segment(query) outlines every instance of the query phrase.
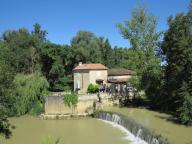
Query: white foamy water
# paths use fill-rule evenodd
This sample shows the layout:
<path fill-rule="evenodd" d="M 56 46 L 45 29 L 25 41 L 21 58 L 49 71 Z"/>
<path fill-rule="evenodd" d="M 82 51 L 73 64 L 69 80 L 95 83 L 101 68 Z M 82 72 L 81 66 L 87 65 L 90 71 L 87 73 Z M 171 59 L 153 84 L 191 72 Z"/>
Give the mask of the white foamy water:
<path fill-rule="evenodd" d="M 134 136 L 132 133 L 122 126 L 110 121 L 99 119 L 100 120 L 111 125 L 116 128 L 117 128 L 122 131 L 122 132 L 126 135 L 122 138 L 128 141 L 132 144 L 149 144 L 147 142 L 143 140 L 138 137 Z"/>

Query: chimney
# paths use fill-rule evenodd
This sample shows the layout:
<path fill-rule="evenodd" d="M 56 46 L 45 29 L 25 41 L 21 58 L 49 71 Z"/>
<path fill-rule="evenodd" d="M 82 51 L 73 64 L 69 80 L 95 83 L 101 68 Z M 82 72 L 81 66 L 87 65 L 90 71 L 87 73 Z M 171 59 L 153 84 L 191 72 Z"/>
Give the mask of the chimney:
<path fill-rule="evenodd" d="M 79 62 L 79 66 L 82 65 L 82 62 Z"/>

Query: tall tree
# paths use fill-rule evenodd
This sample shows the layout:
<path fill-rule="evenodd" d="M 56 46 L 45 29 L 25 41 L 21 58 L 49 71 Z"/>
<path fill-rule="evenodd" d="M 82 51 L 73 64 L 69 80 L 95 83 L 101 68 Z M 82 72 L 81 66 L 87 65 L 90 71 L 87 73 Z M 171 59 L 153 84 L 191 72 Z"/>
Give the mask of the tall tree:
<path fill-rule="evenodd" d="M 117 67 L 117 68 L 121 67 L 130 69 L 133 68 L 129 65 L 127 65 L 128 55 L 128 50 L 127 48 L 123 48 L 115 46 L 113 49 L 112 59 L 113 67 Z"/>
<path fill-rule="evenodd" d="M 15 70 L 16 72 L 31 73 L 32 73 L 39 68 L 39 58 L 38 51 L 40 47 L 40 42 L 38 38 L 31 35 L 27 29 L 23 28 L 22 29 L 10 31 L 6 31 L 3 35 L 3 40 L 5 43 L 9 48 L 11 52 L 10 51 L 10 56 L 12 60 L 10 62 L 12 66 Z"/>
<path fill-rule="evenodd" d="M 49 42 L 44 42 L 46 43 L 43 43 L 40 55 L 42 67 L 42 71 L 45 76 L 47 79 L 50 85 L 50 89 L 54 91 L 62 91 L 64 87 L 66 84 L 66 75 L 69 74 L 69 73 L 65 71 L 68 70 L 71 72 L 72 68 L 70 67 L 71 65 L 70 61 L 71 59 L 70 55 L 68 58 L 68 55 L 70 52 L 69 48 L 66 46 L 57 45 Z"/>
<path fill-rule="evenodd" d="M 132 19 L 130 20 L 125 21 L 125 25 L 119 24 L 117 26 L 121 33 L 124 38 L 129 40 L 131 45 L 131 47 L 129 52 L 130 58 L 129 56 L 127 64 L 130 64 L 130 62 L 134 62 L 135 67 L 134 67 L 140 79 L 140 86 L 145 89 L 147 96 L 156 95 L 156 93 L 151 93 L 151 87 L 155 88 L 154 83 L 153 84 L 154 78 L 160 77 L 161 71 L 160 64 L 160 60 L 157 54 L 156 50 L 158 49 L 159 43 L 160 38 L 162 33 L 156 31 L 157 25 L 157 18 L 152 15 L 149 15 L 146 9 L 146 8 L 140 6 L 135 8 L 132 13 Z"/>
<path fill-rule="evenodd" d="M 162 51 L 165 56 L 167 65 L 166 66 L 164 87 L 162 97 L 162 103 L 164 104 L 164 108 L 174 111 L 178 109 L 179 109 L 181 121 L 183 120 L 182 117 L 187 115 L 182 114 L 187 112 L 184 111 L 190 111 L 191 107 L 192 107 L 191 103 L 192 95 L 192 45 L 192 9 L 190 4 L 189 11 L 187 14 L 182 13 L 178 14 L 177 14 L 175 18 L 171 17 L 168 18 L 169 28 L 165 34 L 165 35 L 162 47 Z M 192 118 L 189 119 L 191 120 L 185 121 L 185 123 L 192 122 Z M 188 119 L 189 118 L 191 114 L 188 113 Z"/>
<path fill-rule="evenodd" d="M 48 33 L 46 30 L 42 30 L 41 27 L 41 25 L 37 23 L 36 23 L 33 25 L 34 29 L 32 30 L 32 34 L 38 37 L 41 41 L 45 41 L 46 39 L 46 37 Z"/>
<path fill-rule="evenodd" d="M 113 66 L 113 61 L 112 63 L 113 59 L 113 51 L 109 42 L 108 39 L 104 39 L 103 37 L 99 37 L 98 39 L 97 37 L 97 42 L 99 46 L 101 53 L 101 59 L 103 60 L 101 60 L 103 64 L 110 68 L 111 67 Z"/>
<path fill-rule="evenodd" d="M 74 54 L 75 63 L 81 62 L 86 63 L 100 63 L 101 61 L 101 52 L 95 36 L 93 33 L 85 31 L 79 31 L 76 36 L 72 38 L 71 42 L 71 46 L 73 50 Z"/>
<path fill-rule="evenodd" d="M 8 47 L 2 42 L 0 42 L 0 52 L 1 50 L 0 57 L 0 134 L 4 134 L 7 137 L 9 137 L 11 133 L 10 129 L 9 128 L 10 125 L 7 118 L 10 114 L 12 110 L 12 106 L 14 101 L 13 92 L 13 84 L 12 84 L 14 77 L 14 72 L 12 68 L 11 69 L 10 60 L 10 51 Z"/>

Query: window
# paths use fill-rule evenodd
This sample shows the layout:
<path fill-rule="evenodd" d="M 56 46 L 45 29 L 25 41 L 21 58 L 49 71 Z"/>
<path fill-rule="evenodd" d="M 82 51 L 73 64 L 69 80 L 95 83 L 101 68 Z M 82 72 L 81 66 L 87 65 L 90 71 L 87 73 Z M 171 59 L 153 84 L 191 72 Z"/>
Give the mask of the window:
<path fill-rule="evenodd" d="M 79 77 L 80 75 L 80 73 L 74 73 L 74 74 L 75 77 Z"/>
<path fill-rule="evenodd" d="M 76 81 L 75 84 L 75 88 L 81 89 L 80 88 L 80 81 Z"/>
<path fill-rule="evenodd" d="M 80 88 L 80 81 L 77 81 L 77 88 Z"/>

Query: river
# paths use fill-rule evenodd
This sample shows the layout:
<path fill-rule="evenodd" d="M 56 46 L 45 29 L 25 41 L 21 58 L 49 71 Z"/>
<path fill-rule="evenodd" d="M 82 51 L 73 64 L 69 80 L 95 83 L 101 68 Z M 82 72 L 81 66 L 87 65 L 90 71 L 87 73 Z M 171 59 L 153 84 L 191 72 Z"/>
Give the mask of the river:
<path fill-rule="evenodd" d="M 10 123 L 16 127 L 13 131 L 13 136 L 8 140 L 3 140 L 3 142 L 0 141 L 0 143 L 7 144 L 41 144 L 46 139 L 50 138 L 55 139 L 60 138 L 62 142 L 61 144 L 132 144 L 129 133 L 125 132 L 119 127 L 97 119 L 91 118 L 87 118 L 67 120 L 41 120 L 35 117 L 27 116 L 21 116 L 23 117 L 10 118 Z M 171 144 L 192 144 L 192 127 L 188 127 L 175 123 L 171 120 L 171 116 L 166 114 L 148 110 L 147 109 L 131 108 L 106 107 L 105 110 L 119 113 L 124 115 L 132 119 L 158 134 L 159 134 L 168 139 Z M 48 143 L 43 143 L 44 144 Z"/>
<path fill-rule="evenodd" d="M 109 124 L 96 119 L 90 118 L 86 118 L 74 120 L 41 120 L 37 118 L 29 116 L 22 116 L 24 117 L 12 118 L 10 120 L 11 124 L 15 126 L 16 127 L 13 131 L 13 135 L 9 140 L 5 140 L 1 143 L 10 144 L 41 144 L 47 140 L 45 139 L 56 139 L 60 138 L 62 143 L 60 144 L 129 144 L 129 142 L 126 138 L 126 134 L 121 130 L 120 129 Z"/>

